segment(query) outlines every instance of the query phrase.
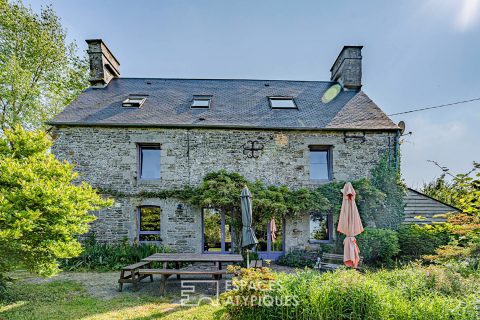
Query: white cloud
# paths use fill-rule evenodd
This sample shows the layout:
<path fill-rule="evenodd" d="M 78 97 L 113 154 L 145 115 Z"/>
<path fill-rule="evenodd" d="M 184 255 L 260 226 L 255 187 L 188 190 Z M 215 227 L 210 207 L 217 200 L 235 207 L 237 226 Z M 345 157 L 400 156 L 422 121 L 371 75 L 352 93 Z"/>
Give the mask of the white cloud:
<path fill-rule="evenodd" d="M 474 26 L 477 21 L 479 17 L 480 7 L 480 0 L 462 0 L 463 3 L 459 12 L 457 16 L 456 24 L 457 28 L 461 31 L 465 31 Z"/>
<path fill-rule="evenodd" d="M 432 18 L 439 22 L 445 22 L 449 23 L 457 30 L 461 32 L 467 31 L 476 25 L 480 17 L 480 0 L 429 0 L 420 5 L 419 10 L 420 13 L 423 18 L 427 17 Z"/>

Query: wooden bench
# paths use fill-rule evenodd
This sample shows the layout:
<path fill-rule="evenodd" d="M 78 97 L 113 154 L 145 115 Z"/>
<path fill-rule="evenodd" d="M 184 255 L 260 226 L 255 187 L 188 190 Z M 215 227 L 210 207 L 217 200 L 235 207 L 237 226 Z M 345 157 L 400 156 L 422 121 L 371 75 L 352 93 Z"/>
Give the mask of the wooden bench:
<path fill-rule="evenodd" d="M 171 269 L 139 269 L 139 274 L 145 277 L 148 276 L 153 276 L 153 274 L 157 274 L 161 275 L 160 288 L 160 294 L 163 295 L 165 294 L 166 280 L 172 275 L 212 275 L 215 280 L 218 280 L 222 275 L 226 274 L 226 270 L 193 270 Z"/>
<path fill-rule="evenodd" d="M 120 279 L 118 280 L 119 286 L 119 291 L 122 291 L 124 282 L 125 283 L 132 283 L 135 291 L 136 290 L 138 289 L 138 282 L 145 278 L 149 276 L 149 275 L 140 275 L 139 270 L 143 267 L 148 267 L 150 264 L 150 262 L 146 262 L 142 261 L 122 268 L 120 276 Z M 150 280 L 153 282 L 153 275 L 150 275 Z"/>
<path fill-rule="evenodd" d="M 320 270 L 333 270 L 337 269 L 342 266 L 344 266 L 344 262 L 343 260 L 344 256 L 339 254 L 323 253 L 321 257 L 318 258 L 314 268 Z M 363 264 L 363 259 L 365 259 L 361 256 L 360 255 L 359 263 L 357 269 L 360 269 Z"/>

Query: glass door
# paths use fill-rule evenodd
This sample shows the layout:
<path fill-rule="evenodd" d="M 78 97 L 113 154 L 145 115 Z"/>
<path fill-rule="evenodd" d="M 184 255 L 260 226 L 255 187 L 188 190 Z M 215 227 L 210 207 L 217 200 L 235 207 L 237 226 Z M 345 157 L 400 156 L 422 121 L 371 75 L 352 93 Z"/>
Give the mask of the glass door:
<path fill-rule="evenodd" d="M 230 214 L 221 211 L 216 209 L 204 208 L 202 211 L 202 239 L 203 253 L 215 254 L 216 253 L 231 253 L 233 249 L 233 245 L 232 236 L 233 232 Z"/>
<path fill-rule="evenodd" d="M 273 228 L 271 220 L 270 222 L 260 224 L 255 227 L 255 233 L 259 243 L 257 246 L 257 252 L 260 258 L 267 260 L 272 260 L 274 261 L 284 254 L 284 221 L 274 223 L 277 225 Z M 271 232 L 275 230 L 276 228 L 276 232 Z"/>

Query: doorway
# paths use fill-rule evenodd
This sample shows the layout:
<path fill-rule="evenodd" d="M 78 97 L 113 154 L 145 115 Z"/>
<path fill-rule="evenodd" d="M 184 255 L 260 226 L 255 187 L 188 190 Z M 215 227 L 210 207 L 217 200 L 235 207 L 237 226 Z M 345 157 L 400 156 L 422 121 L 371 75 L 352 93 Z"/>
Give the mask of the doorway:
<path fill-rule="evenodd" d="M 234 245 L 233 240 L 233 231 L 230 214 L 220 210 L 209 208 L 204 208 L 202 211 L 202 252 L 208 254 L 224 254 L 232 253 Z"/>
<path fill-rule="evenodd" d="M 284 235 L 285 223 L 283 219 L 280 223 L 276 222 L 276 231 L 274 236 L 272 238 L 271 225 L 271 221 L 257 225 L 255 227 L 255 234 L 259 242 L 257 246 L 257 251 L 259 258 L 266 260 L 270 260 L 274 261 L 284 254 L 284 247 L 285 249 Z"/>

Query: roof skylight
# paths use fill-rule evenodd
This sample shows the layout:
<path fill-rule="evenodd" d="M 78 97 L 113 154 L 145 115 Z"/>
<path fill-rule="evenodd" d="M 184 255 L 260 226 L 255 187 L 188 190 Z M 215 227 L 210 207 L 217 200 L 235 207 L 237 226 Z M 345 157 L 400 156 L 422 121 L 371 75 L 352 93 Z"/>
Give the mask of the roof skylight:
<path fill-rule="evenodd" d="M 292 97 L 269 97 L 270 107 L 273 109 L 297 109 L 297 107 Z"/>
<path fill-rule="evenodd" d="M 192 101 L 191 108 L 202 109 L 208 109 L 210 106 L 212 96 L 194 96 L 193 100 Z"/>
<path fill-rule="evenodd" d="M 140 108 L 145 102 L 147 97 L 145 96 L 140 96 L 130 95 L 127 99 L 122 102 L 122 106 L 125 107 L 133 107 Z"/>

